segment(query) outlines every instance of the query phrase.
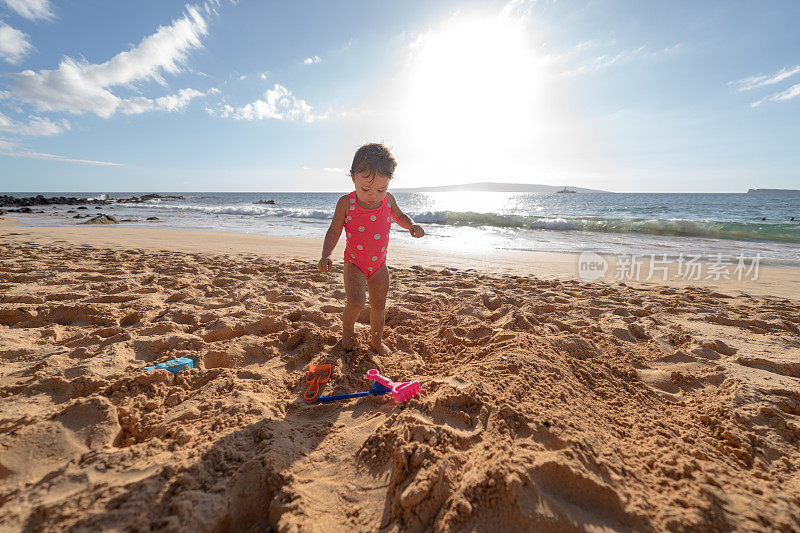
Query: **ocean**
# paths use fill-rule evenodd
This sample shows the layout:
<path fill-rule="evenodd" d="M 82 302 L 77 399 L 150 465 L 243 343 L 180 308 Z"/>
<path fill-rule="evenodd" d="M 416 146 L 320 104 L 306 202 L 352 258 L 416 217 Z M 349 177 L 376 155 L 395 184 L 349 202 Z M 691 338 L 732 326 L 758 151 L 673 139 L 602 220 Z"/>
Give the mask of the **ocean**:
<path fill-rule="evenodd" d="M 572 253 L 586 251 L 616 255 L 666 256 L 675 260 L 680 254 L 695 256 L 701 261 L 714 261 L 720 257 L 759 256 L 763 265 L 800 268 L 800 195 L 772 193 L 755 194 L 607 193 L 575 193 L 439 192 L 413 193 L 397 192 L 395 196 L 399 206 L 427 231 L 424 239 L 413 239 L 407 231 L 394 224 L 390 241 L 437 249 L 519 250 Z M 155 199 L 139 204 L 117 204 L 77 211 L 86 214 L 103 212 L 125 221 L 123 225 L 139 227 L 163 227 L 316 238 L 322 239 L 329 225 L 336 202 L 342 193 L 241 193 L 173 192 L 160 195 L 181 195 L 186 199 Z M 35 206 L 34 210 L 43 209 L 45 214 L 12 214 L 26 225 L 73 225 L 83 221 L 72 218 L 76 206 Z M 113 199 L 140 196 L 149 192 L 119 193 L 18 193 L 3 193 L 18 197 L 38 195 L 97 198 L 104 194 Z M 273 200 L 275 205 L 255 204 L 259 200 Z M 334 253 L 341 254 L 342 241 Z M 146 221 L 149 216 L 159 220 Z"/>

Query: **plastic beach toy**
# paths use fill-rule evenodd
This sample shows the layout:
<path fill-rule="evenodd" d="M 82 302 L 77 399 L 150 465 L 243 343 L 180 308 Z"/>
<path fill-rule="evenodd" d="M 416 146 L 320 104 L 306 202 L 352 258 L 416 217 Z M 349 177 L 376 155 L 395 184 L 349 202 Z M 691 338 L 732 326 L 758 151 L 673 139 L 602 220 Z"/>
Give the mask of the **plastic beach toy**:
<path fill-rule="evenodd" d="M 418 381 L 410 382 L 394 382 L 380 375 L 377 369 L 371 369 L 366 372 L 366 377 L 390 389 L 394 401 L 398 403 L 406 401 L 421 391 L 421 386 Z"/>
<path fill-rule="evenodd" d="M 318 399 L 319 391 L 319 385 L 328 382 L 331 376 L 332 370 L 332 366 L 329 364 L 319 364 L 315 365 L 309 365 L 306 381 L 310 385 L 304 395 L 304 399 L 309 402 L 313 402 Z"/>
<path fill-rule="evenodd" d="M 391 389 L 376 381 L 372 385 L 369 390 L 369 391 L 345 394 L 322 396 L 318 397 L 316 401 L 324 403 L 339 400 L 349 399 L 361 397 L 369 395 L 383 395 L 391 393 Z"/>
<path fill-rule="evenodd" d="M 165 369 L 177 374 L 180 371 L 185 370 L 189 370 L 193 368 L 193 361 L 189 358 L 179 358 L 171 360 L 152 366 L 144 367 L 145 370 L 149 372 L 158 369 Z"/>

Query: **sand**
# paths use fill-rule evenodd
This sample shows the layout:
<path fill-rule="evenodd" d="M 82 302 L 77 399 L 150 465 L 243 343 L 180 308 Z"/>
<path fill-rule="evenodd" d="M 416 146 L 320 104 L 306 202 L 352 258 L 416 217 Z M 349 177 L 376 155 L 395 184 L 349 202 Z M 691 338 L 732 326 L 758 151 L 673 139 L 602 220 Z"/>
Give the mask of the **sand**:
<path fill-rule="evenodd" d="M 756 285 L 707 286 L 582 283 L 568 277 L 575 258 L 497 254 L 472 255 L 392 248 L 385 342 L 391 354 L 383 358 L 366 349 L 369 311 L 364 309 L 358 324 L 359 349 L 346 354 L 339 345 L 343 292 L 340 260 L 330 276 L 315 271 L 321 241 L 131 228 L 26 228 L 4 220 L 0 232 L 0 530 L 377 531 L 618 531 L 799 530 L 800 524 L 800 301 L 794 293 L 799 272 L 776 268 Z M 367 390 L 364 370 L 372 367 L 397 380 L 420 380 L 424 391 L 402 407 L 382 396 L 324 405 L 303 402 L 306 366 L 311 363 L 332 363 L 334 376 L 323 388 L 325 394 Z M 197 368 L 177 375 L 141 368 L 177 357 L 192 357 Z"/>
<path fill-rule="evenodd" d="M 31 244 L 70 244 L 85 247 L 98 247 L 119 250 L 135 249 L 228 254 L 252 254 L 282 260 L 303 260 L 316 263 L 320 257 L 323 239 L 299 238 L 193 230 L 178 231 L 164 228 L 133 228 L 129 226 L 107 226 L 35 227 L 19 225 L 15 219 L 0 216 L 0 233 L 8 240 Z M 414 245 L 391 243 L 390 267 L 403 268 L 419 265 L 435 268 L 459 268 L 465 270 L 478 270 L 495 274 L 530 275 L 543 279 L 578 280 L 578 254 L 566 254 L 481 248 L 477 241 L 473 250 L 464 250 L 452 246 L 444 248 L 439 245 L 442 241 L 423 239 L 415 240 Z M 658 275 L 647 281 L 649 261 L 643 260 L 641 281 L 624 280 L 629 285 L 644 287 L 687 287 L 700 286 L 736 295 L 775 296 L 800 300 L 800 268 L 760 267 L 758 278 L 707 280 L 707 269 L 698 281 L 676 277 L 677 263 L 669 264 L 667 280 L 660 280 Z M 615 279 L 618 256 L 605 256 L 609 264 L 606 275 L 596 282 L 618 283 Z M 343 240 L 333 253 L 334 260 L 341 261 Z M 751 260 L 754 252 L 745 255 Z"/>

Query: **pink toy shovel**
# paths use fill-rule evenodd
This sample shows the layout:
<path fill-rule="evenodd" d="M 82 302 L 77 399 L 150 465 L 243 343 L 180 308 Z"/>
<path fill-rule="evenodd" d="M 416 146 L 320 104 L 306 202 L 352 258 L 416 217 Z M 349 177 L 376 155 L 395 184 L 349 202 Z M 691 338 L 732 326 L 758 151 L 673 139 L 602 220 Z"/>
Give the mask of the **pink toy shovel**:
<path fill-rule="evenodd" d="M 369 369 L 366 374 L 367 379 L 373 380 L 387 387 L 391 390 L 392 396 L 396 403 L 398 403 L 406 401 L 421 391 L 421 386 L 418 381 L 410 382 L 394 382 L 380 375 L 377 369 Z"/>

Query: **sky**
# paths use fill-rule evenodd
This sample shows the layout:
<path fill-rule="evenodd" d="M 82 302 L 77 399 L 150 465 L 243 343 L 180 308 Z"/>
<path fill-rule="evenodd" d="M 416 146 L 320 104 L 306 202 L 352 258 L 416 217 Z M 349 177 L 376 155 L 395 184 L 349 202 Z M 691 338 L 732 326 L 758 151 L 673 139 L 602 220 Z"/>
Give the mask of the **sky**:
<path fill-rule="evenodd" d="M 517 1 L 325 1 L 279 2 L 236 0 L 108 2 L 104 0 L 0 0 L 0 192 L 345 191 L 353 186 L 346 174 L 356 148 L 366 142 L 386 142 L 399 162 L 391 187 L 433 186 L 484 181 L 568 185 L 622 192 L 744 192 L 749 188 L 800 188 L 800 2 L 559 0 Z"/>

